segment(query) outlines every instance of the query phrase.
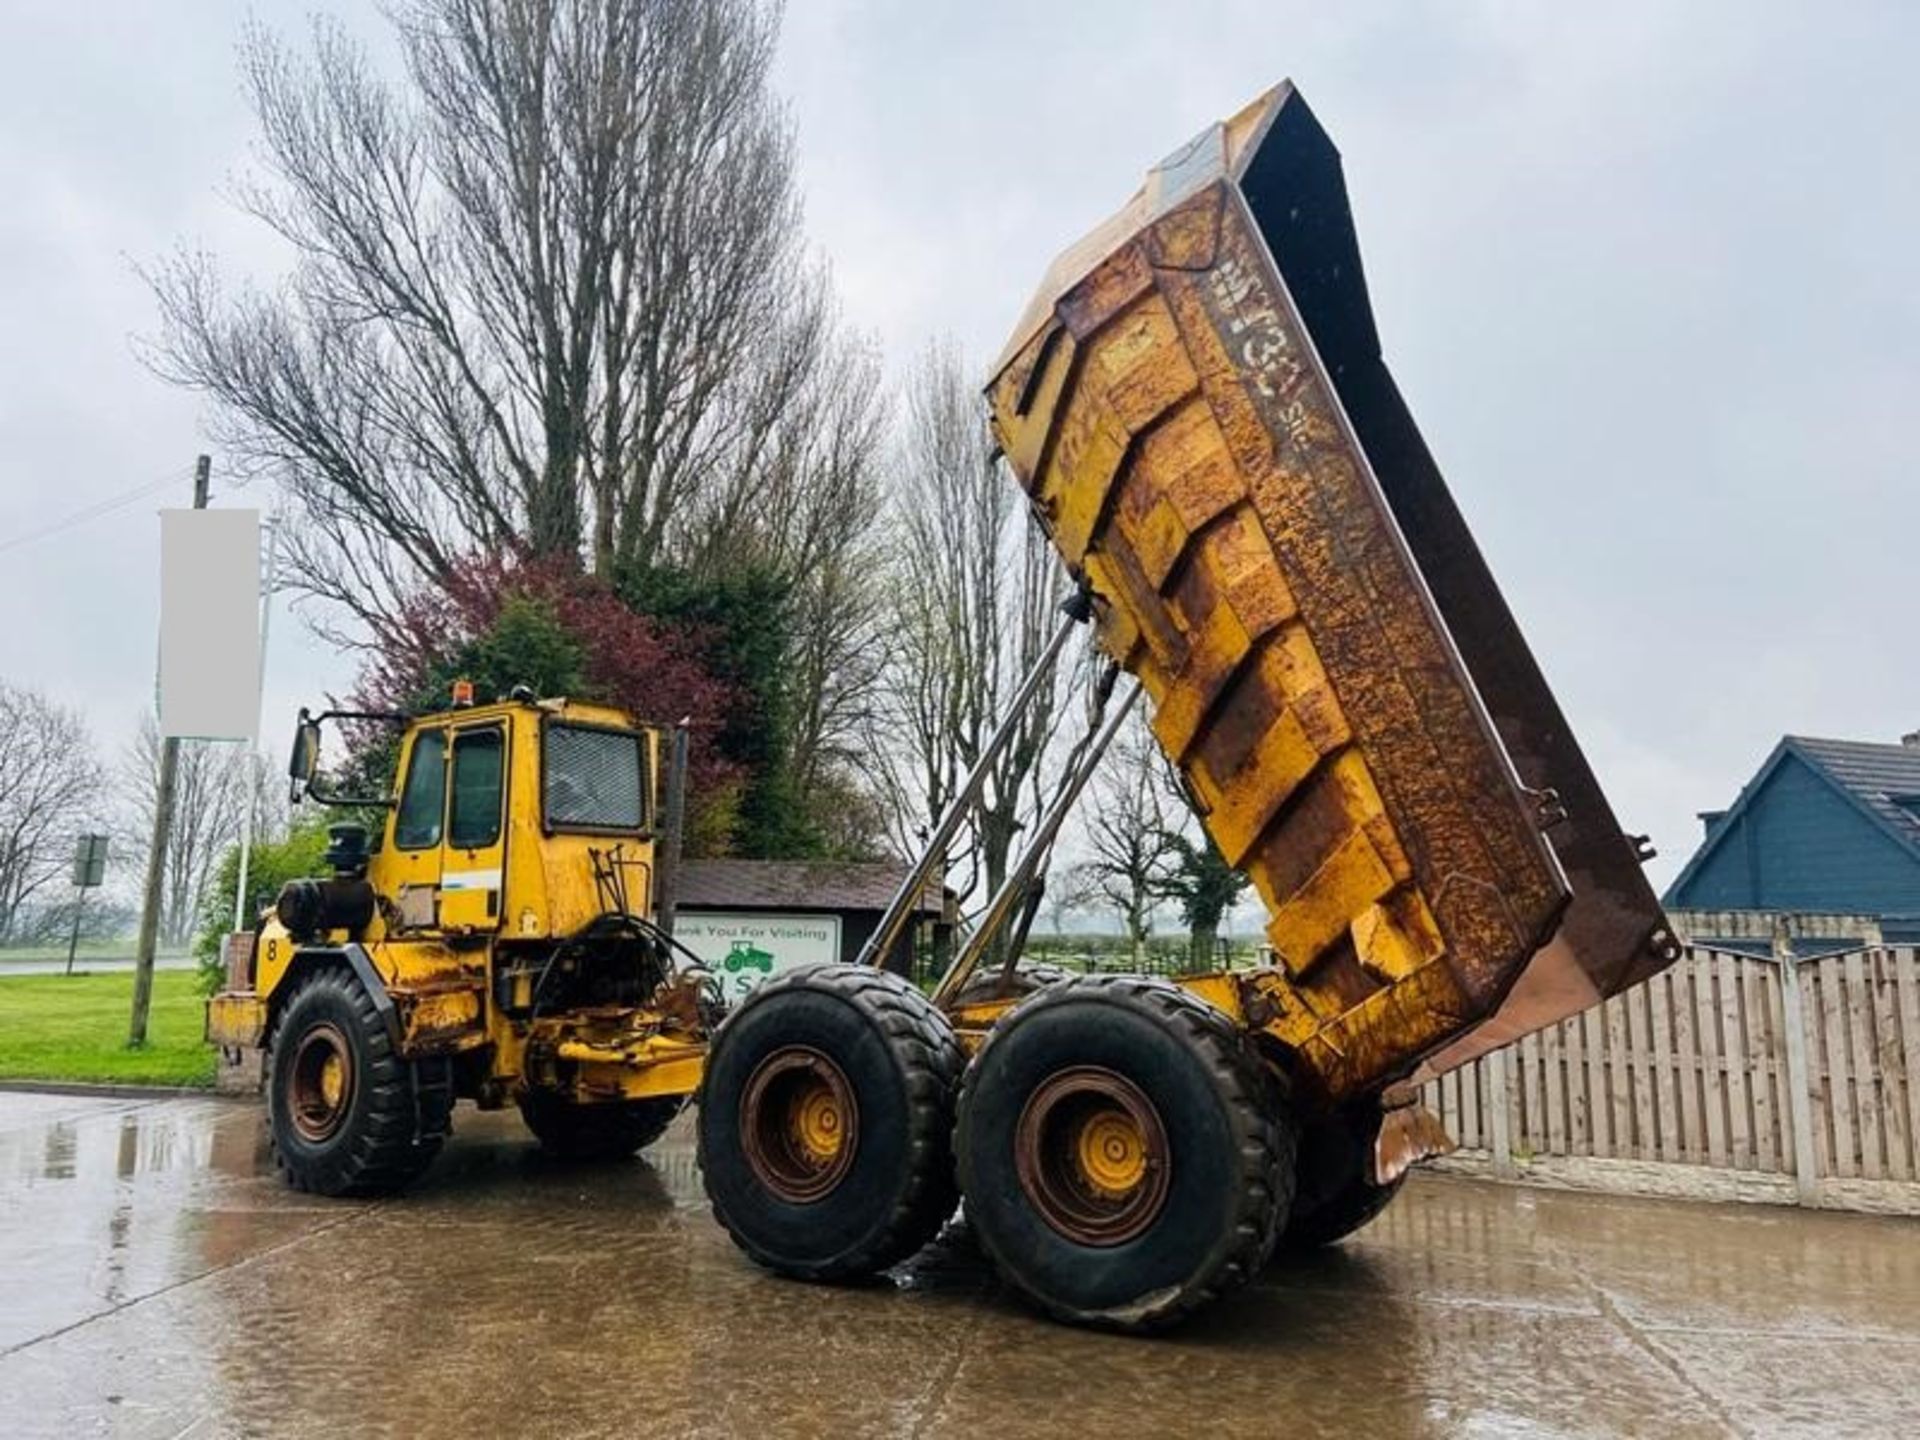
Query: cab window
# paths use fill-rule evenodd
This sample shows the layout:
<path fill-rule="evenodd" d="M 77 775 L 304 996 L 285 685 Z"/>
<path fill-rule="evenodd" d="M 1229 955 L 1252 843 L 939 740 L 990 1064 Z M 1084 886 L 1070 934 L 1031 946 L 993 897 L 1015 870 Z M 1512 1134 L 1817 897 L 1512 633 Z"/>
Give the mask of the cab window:
<path fill-rule="evenodd" d="M 394 843 L 400 849 L 422 849 L 439 844 L 445 791 L 444 732 L 426 731 L 417 735 L 411 750 L 408 768 L 394 825 Z"/>
<path fill-rule="evenodd" d="M 452 769 L 452 794 L 448 828 L 449 845 L 455 848 L 474 849 L 492 846 L 500 836 L 503 771 L 503 734 L 498 728 L 458 733 L 454 738 Z"/>
<path fill-rule="evenodd" d="M 635 732 L 556 723 L 546 725 L 543 782 L 545 825 L 550 830 L 609 831 L 639 831 L 647 824 L 647 775 L 641 734 Z"/>

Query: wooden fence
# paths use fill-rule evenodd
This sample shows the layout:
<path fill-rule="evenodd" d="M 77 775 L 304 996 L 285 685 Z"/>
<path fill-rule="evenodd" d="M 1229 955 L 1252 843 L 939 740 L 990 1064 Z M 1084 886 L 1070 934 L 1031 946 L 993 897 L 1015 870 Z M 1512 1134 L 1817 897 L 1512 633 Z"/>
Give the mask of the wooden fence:
<path fill-rule="evenodd" d="M 1795 957 L 1790 944 L 1778 943 L 1766 959 L 1697 947 L 1650 982 L 1440 1079 L 1424 1095 L 1463 1147 L 1445 1166 L 1565 1184 L 1780 1201 L 1897 1213 L 1920 1213 L 1920 952 L 1881 946 L 1814 958 Z"/>

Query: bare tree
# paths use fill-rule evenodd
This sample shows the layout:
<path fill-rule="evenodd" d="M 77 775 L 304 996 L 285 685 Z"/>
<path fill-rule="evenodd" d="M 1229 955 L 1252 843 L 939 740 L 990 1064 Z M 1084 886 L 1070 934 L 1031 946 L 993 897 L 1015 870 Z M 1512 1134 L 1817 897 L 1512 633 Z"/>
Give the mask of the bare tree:
<path fill-rule="evenodd" d="M 189 943 L 213 872 L 225 850 L 238 841 L 250 789 L 256 805 L 256 818 L 265 833 L 271 834 L 274 811 L 258 772 L 245 750 L 230 743 L 184 740 L 180 744 L 173 815 L 163 861 L 159 937 L 168 948 Z M 143 866 L 152 835 L 162 743 L 156 719 L 145 713 L 121 763 L 119 779 L 123 798 L 120 852 Z"/>
<path fill-rule="evenodd" d="M 879 522 L 885 511 L 881 467 L 889 417 L 877 354 L 867 348 L 835 340 L 769 428 L 750 465 L 739 466 L 703 496 L 676 546 L 676 559 L 695 575 L 716 576 L 739 564 L 762 568 L 779 577 L 787 588 L 788 678 L 794 698 L 791 770 L 798 792 L 814 804 L 823 791 L 849 798 L 865 788 L 862 760 L 867 722 L 888 658 L 884 547 Z"/>
<path fill-rule="evenodd" d="M 1136 969 L 1144 963 L 1146 942 L 1153 932 L 1155 913 L 1179 867 L 1178 835 L 1170 828 L 1162 771 L 1165 763 L 1146 724 L 1136 716 L 1129 719 L 1094 777 L 1083 828 L 1088 856 L 1075 867 L 1074 875 L 1082 892 L 1102 899 L 1120 914 Z"/>
<path fill-rule="evenodd" d="M 15 916 L 10 942 L 27 946 L 64 948 L 71 937 L 82 944 L 97 945 L 123 939 L 137 927 L 138 913 L 134 906 L 92 890 L 85 892 L 56 884 L 47 898 L 27 904 Z"/>
<path fill-rule="evenodd" d="M 976 396 L 952 344 L 935 344 L 923 357 L 911 383 L 892 511 L 892 584 L 888 620 L 893 646 L 875 715 L 872 761 L 890 808 L 895 841 L 905 850 L 946 811 L 997 725 L 1021 681 L 1044 650 L 1057 621 L 1055 604 L 1068 588 L 1062 565 L 1033 520 L 1015 482 L 997 462 Z M 1050 674 L 999 761 L 992 768 L 950 870 L 963 893 L 990 892 L 1001 884 L 1016 837 L 1038 801 L 1063 680 Z"/>
<path fill-rule="evenodd" d="M 70 871 L 75 838 L 102 809 L 100 770 L 86 726 L 78 713 L 56 705 L 38 693 L 0 682 L 0 943 L 12 938 L 17 917 L 49 883 Z"/>
<path fill-rule="evenodd" d="M 1049 869 L 1043 880 L 1043 907 L 1049 923 L 1050 933 L 1056 940 L 1065 935 L 1067 922 L 1070 917 L 1087 909 L 1098 897 L 1087 889 L 1085 872 L 1077 866 Z"/>
<path fill-rule="evenodd" d="M 379 631 L 406 587 L 440 582 L 471 551 L 586 552 L 597 574 L 657 561 L 694 516 L 711 519 L 794 438 L 789 420 L 835 357 L 826 282 L 801 251 L 790 123 L 768 88 L 780 13 L 765 0 L 394 0 L 406 86 L 388 85 L 338 24 L 318 19 L 304 55 L 257 28 L 244 43 L 244 79 L 261 127 L 265 174 L 240 200 L 292 246 L 297 263 L 281 289 L 226 289 L 208 258 L 184 253 L 152 275 L 163 326 L 148 358 L 162 375 L 212 396 L 217 437 L 244 471 L 278 476 L 304 511 L 290 544 L 295 582 Z"/>

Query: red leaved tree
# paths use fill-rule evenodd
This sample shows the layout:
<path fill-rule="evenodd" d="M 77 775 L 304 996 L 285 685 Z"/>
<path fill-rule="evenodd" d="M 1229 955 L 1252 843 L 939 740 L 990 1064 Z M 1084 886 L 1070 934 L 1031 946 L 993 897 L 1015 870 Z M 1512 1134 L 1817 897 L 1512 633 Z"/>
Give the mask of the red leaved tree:
<path fill-rule="evenodd" d="M 735 698 L 730 686 L 714 677 L 703 658 L 711 640 L 696 626 L 666 624 L 633 611 L 604 583 L 561 558 L 532 559 L 510 556 L 476 558 L 462 565 L 447 584 L 411 595 L 361 676 L 351 701 L 355 709 L 415 711 L 444 706 L 453 678 L 473 679 L 479 702 L 503 696 L 516 684 L 530 685 L 543 699 L 560 695 L 619 707 L 643 722 L 664 725 L 687 721 L 690 727 L 688 851 L 724 854 L 731 838 L 744 780 L 738 766 L 721 757 L 712 742 Z M 391 768 L 391 755 L 366 754 L 361 772 Z M 389 738 L 366 735 L 361 742 L 377 745 Z"/>

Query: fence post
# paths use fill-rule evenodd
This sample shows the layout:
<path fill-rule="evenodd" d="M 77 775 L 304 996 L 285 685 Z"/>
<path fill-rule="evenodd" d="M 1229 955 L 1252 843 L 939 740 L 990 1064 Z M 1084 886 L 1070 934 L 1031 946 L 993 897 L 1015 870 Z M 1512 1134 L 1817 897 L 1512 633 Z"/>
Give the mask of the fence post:
<path fill-rule="evenodd" d="M 1510 1130 L 1508 1067 L 1506 1050 L 1502 1048 L 1487 1053 L 1482 1062 L 1482 1072 L 1486 1080 L 1487 1132 L 1493 1172 L 1499 1178 L 1513 1178 L 1515 1171 Z"/>
<path fill-rule="evenodd" d="M 1801 979 L 1786 916 L 1775 916 L 1772 947 L 1781 977 L 1785 1031 L 1789 1113 L 1794 1143 L 1797 1199 L 1800 1204 L 1812 1207 L 1817 1201 L 1817 1161 L 1814 1149 L 1807 1036 Z"/>

